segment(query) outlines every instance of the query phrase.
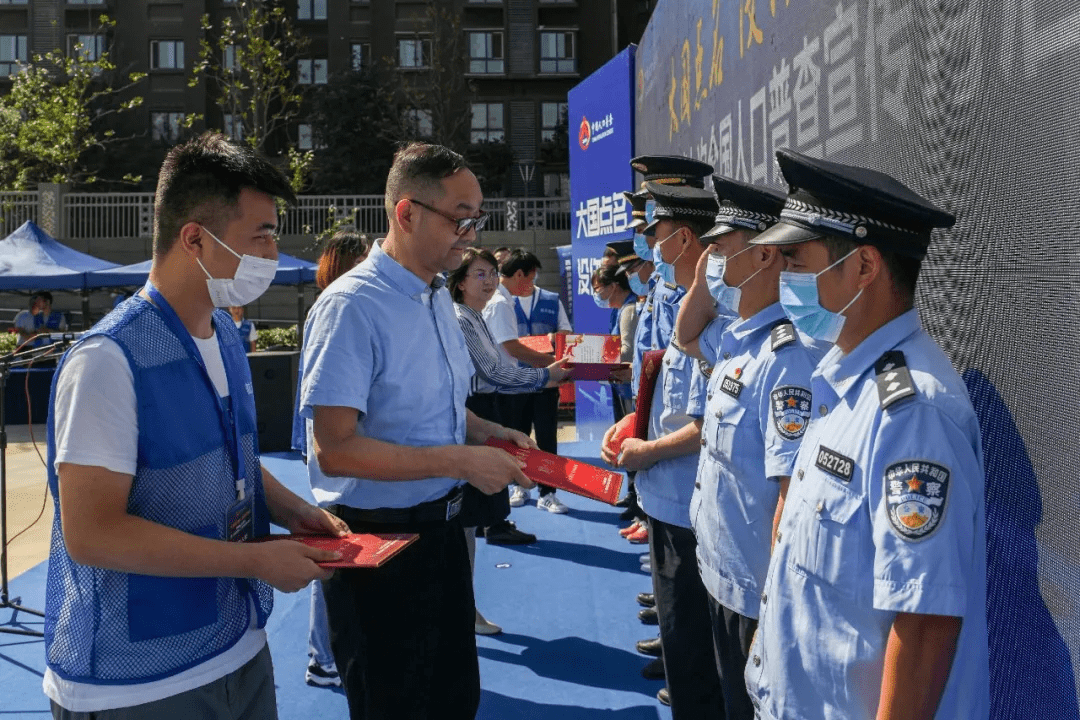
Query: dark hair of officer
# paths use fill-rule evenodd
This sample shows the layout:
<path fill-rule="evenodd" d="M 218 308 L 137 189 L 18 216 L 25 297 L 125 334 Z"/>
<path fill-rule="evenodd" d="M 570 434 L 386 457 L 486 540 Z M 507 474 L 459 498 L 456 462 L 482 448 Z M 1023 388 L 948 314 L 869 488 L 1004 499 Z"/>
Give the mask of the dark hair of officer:
<path fill-rule="evenodd" d="M 625 272 L 619 272 L 619 265 L 602 265 L 595 270 L 592 274 L 590 280 L 593 285 L 598 285 L 605 286 L 616 285 L 623 290 L 630 292 L 631 288 L 627 276 Z"/>
<path fill-rule="evenodd" d="M 498 264 L 494 254 L 486 249 L 470 247 L 464 250 L 461 264 L 454 270 L 450 272 L 447 278 L 447 286 L 455 303 L 460 303 L 464 302 L 464 294 L 461 285 L 464 281 L 473 263 L 478 259 L 489 263 L 497 270 Z"/>
<path fill-rule="evenodd" d="M 713 223 L 711 219 L 693 219 L 685 219 L 671 220 L 676 227 L 687 227 L 703 245 L 707 245 L 711 243 L 700 241 L 701 236 L 707 232 L 713 227 Z"/>
<path fill-rule="evenodd" d="M 384 202 L 388 217 L 393 221 L 396 204 L 406 196 L 413 196 L 428 202 L 435 201 L 442 197 L 443 192 L 440 181 L 467 167 L 465 160 L 461 155 L 441 145 L 413 142 L 400 148 L 396 153 L 387 179 Z"/>
<path fill-rule="evenodd" d="M 502 264 L 499 270 L 503 277 L 513 277 L 520 269 L 526 277 L 535 270 L 540 270 L 542 266 L 538 258 L 531 252 L 520 248 L 512 250 L 510 257 Z"/>
<path fill-rule="evenodd" d="M 233 143 L 219 133 L 208 132 L 195 139 L 172 148 L 167 155 L 159 173 L 155 202 L 153 252 L 155 258 L 163 257 L 171 249 L 183 226 L 190 222 L 198 222 L 219 234 L 223 231 L 218 225 L 223 217 L 235 212 L 242 189 L 252 189 L 294 204 L 297 198 L 283 173 L 245 144 Z"/>
<path fill-rule="evenodd" d="M 892 280 L 894 288 L 899 294 L 902 301 L 909 307 L 913 304 L 915 290 L 922 263 L 921 259 L 906 256 L 876 248 Z M 860 244 L 848 238 L 825 234 L 821 236 L 820 240 L 827 250 L 830 263 L 836 262 L 857 248 Z"/>
<path fill-rule="evenodd" d="M 332 282 L 355 265 L 357 260 L 366 253 L 370 245 L 369 238 L 352 228 L 346 228 L 334 233 L 325 243 L 319 258 L 316 274 L 316 284 L 320 290 L 324 289 Z"/>

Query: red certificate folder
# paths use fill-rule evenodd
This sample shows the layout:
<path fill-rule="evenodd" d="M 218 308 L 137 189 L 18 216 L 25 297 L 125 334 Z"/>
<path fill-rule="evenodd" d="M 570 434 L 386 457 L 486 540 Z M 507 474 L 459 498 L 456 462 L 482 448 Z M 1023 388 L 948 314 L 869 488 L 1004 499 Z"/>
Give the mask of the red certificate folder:
<path fill-rule="evenodd" d="M 522 467 L 522 471 L 530 480 L 613 505 L 617 502 L 621 491 L 623 477 L 621 473 L 610 471 L 538 450 L 522 448 L 511 442 L 492 438 L 486 441 L 487 445 L 500 448 L 514 456 Z"/>
<path fill-rule="evenodd" d="M 648 440 L 648 429 L 654 393 L 666 350 L 651 350 L 645 352 L 643 356 L 636 404 L 634 437 L 644 440 Z"/>
<path fill-rule="evenodd" d="M 257 538 L 255 542 L 279 540 L 293 540 L 315 548 L 339 552 L 342 557 L 337 561 L 318 563 L 321 567 L 334 568 L 379 568 L 420 537 L 414 533 L 394 534 L 388 533 L 382 534 L 354 533 L 340 537 L 297 534 L 278 534 Z"/>
<path fill-rule="evenodd" d="M 615 426 L 615 430 L 609 439 L 607 447 L 613 455 L 618 456 L 621 451 L 622 445 L 625 440 L 631 437 L 635 437 L 636 413 L 630 413 L 622 418 Z"/>
<path fill-rule="evenodd" d="M 570 380 L 590 380 L 609 381 L 612 372 L 630 367 L 628 363 L 620 362 L 620 337 L 615 335 L 579 334 L 557 334 L 557 357 L 568 359 L 567 368 L 571 371 Z"/>
<path fill-rule="evenodd" d="M 535 351 L 548 354 L 555 354 L 555 348 L 552 344 L 550 337 L 547 335 L 535 335 L 531 336 L 523 336 L 518 338 L 518 341 L 527 347 Z"/>

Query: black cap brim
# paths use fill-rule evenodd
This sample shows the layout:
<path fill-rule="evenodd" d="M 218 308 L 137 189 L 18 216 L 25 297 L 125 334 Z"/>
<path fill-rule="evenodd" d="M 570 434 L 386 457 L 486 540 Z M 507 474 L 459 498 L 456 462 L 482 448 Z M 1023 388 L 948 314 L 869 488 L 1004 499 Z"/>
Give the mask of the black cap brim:
<path fill-rule="evenodd" d="M 642 230 L 640 234 L 647 235 L 654 235 L 657 227 L 663 218 L 654 218 L 652 222 L 647 224 Z"/>
<path fill-rule="evenodd" d="M 709 230 L 701 235 L 698 239 L 703 239 L 722 236 L 735 230 L 736 228 L 726 223 L 718 223 Z"/>
<path fill-rule="evenodd" d="M 819 231 L 806 229 L 802 227 L 781 221 L 767 229 L 749 241 L 750 245 L 773 245 L 777 246 L 797 244 L 822 238 L 823 234 Z"/>

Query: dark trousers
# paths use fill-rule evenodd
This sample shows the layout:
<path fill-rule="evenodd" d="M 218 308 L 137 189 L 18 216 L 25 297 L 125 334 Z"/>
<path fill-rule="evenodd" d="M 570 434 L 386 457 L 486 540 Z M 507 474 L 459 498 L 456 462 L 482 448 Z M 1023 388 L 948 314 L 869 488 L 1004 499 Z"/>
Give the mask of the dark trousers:
<path fill-rule="evenodd" d="M 707 629 L 711 626 L 708 595 L 698 573 L 696 554 L 696 540 L 692 530 L 676 526 L 648 517 L 650 558 L 665 670 L 673 720 L 722 720 L 726 717 L 723 696 L 715 668 L 712 642 Z"/>
<path fill-rule="evenodd" d="M 534 431 L 537 444 L 540 450 L 554 454 L 558 452 L 557 432 L 558 420 L 559 388 L 549 388 L 532 393 L 514 394 L 499 394 L 498 406 L 503 425 L 520 431 L 528 435 Z M 555 488 L 540 484 L 540 497 L 555 492 Z"/>
<path fill-rule="evenodd" d="M 481 696 L 474 628 L 475 610 L 468 551 L 461 524 L 455 520 L 414 526 L 349 522 L 348 517 L 343 517 L 354 532 L 420 532 L 418 540 L 380 568 L 337 571 L 323 585 L 329 623 L 331 648 L 342 679 L 352 720 L 446 719 L 469 720 L 475 717 Z"/>
<path fill-rule="evenodd" d="M 753 720 L 755 712 L 745 684 L 744 673 L 752 640 L 758 624 L 757 619 L 745 617 L 719 603 L 709 595 L 708 599 L 710 608 L 715 660 L 729 720 Z"/>

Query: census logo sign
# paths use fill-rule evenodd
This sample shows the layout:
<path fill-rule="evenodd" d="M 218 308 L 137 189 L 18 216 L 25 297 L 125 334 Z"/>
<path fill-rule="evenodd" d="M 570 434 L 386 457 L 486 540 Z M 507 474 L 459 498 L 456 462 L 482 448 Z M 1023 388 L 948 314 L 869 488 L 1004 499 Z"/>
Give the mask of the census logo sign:
<path fill-rule="evenodd" d="M 579 145 L 583 151 L 587 150 L 591 145 L 604 139 L 613 134 L 615 127 L 614 114 L 610 112 L 599 121 L 591 122 L 583 116 L 579 131 Z"/>
<path fill-rule="evenodd" d="M 579 145 L 583 151 L 588 149 L 591 142 L 591 129 L 587 118 L 583 117 L 581 123 L 579 131 Z"/>

